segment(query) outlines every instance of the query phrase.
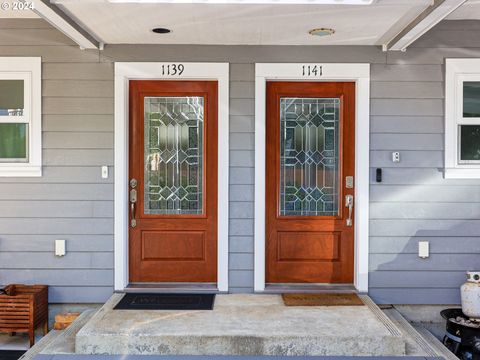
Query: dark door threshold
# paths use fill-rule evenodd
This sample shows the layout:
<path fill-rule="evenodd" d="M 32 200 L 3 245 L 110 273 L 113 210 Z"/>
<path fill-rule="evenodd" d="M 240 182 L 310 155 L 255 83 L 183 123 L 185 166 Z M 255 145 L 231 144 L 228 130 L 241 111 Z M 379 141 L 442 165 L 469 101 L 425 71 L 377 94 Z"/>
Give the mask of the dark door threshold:
<path fill-rule="evenodd" d="M 278 294 L 279 293 L 358 293 L 355 287 L 351 284 L 313 284 L 281 283 L 267 283 L 263 292 L 264 293 Z"/>
<path fill-rule="evenodd" d="M 142 292 L 149 293 L 216 293 L 220 293 L 217 287 L 217 283 L 131 283 L 121 292 L 132 293 Z"/>

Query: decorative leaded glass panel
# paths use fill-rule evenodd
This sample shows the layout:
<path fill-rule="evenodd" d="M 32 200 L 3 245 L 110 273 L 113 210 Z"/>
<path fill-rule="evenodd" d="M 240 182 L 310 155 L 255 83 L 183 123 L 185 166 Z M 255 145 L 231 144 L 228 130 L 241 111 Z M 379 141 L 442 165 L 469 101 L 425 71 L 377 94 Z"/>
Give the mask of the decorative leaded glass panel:
<path fill-rule="evenodd" d="M 340 98 L 280 98 L 280 215 L 289 216 L 336 216 L 338 212 L 338 171 Z"/>
<path fill-rule="evenodd" d="M 144 210 L 145 214 L 203 214 L 203 149 L 204 101 L 203 97 L 145 97 L 144 103 L 145 111 L 144 129 L 145 143 L 144 155 L 145 163 L 145 203 Z"/>

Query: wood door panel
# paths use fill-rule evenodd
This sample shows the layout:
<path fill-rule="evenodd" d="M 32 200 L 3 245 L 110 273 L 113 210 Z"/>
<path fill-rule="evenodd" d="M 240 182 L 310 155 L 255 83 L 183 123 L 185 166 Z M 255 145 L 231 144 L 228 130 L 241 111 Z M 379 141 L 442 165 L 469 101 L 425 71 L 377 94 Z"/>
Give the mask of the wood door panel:
<path fill-rule="evenodd" d="M 277 261 L 287 261 L 303 262 L 308 261 L 337 261 L 339 258 L 339 253 L 340 233 L 336 232 L 277 232 L 278 252 Z"/>
<path fill-rule="evenodd" d="M 136 227 L 129 226 L 129 282 L 217 282 L 217 161 L 218 157 L 217 146 L 218 142 L 217 133 L 218 85 L 216 81 L 201 81 L 131 80 L 129 84 L 130 95 L 129 150 L 129 177 L 137 179 L 137 200 L 135 213 Z M 201 204 L 189 211 L 190 207 L 175 208 L 172 212 L 170 207 L 152 207 L 151 202 L 159 202 L 150 197 L 152 186 L 156 189 L 155 196 L 162 197 L 162 190 L 176 192 L 181 187 L 184 194 L 190 187 L 190 172 L 198 168 L 202 170 L 197 177 L 199 181 L 194 195 L 177 195 L 179 205 L 183 199 L 193 199 Z M 167 179 L 170 173 L 160 173 L 161 169 L 169 169 L 167 162 L 175 156 L 177 176 Z M 151 111 L 146 118 L 148 102 L 159 100 L 158 110 Z M 196 151 L 203 163 L 191 161 L 192 150 Z M 203 116 L 190 109 L 203 103 Z M 187 97 L 189 98 L 178 105 L 168 105 Z M 178 131 L 162 130 L 171 128 L 177 126 Z M 154 185 L 150 185 L 152 173 L 155 181 Z M 200 145 L 190 145 L 192 139 Z M 178 141 L 176 147 L 172 145 L 172 141 Z M 178 181 L 174 185 L 168 181 Z M 192 119 L 187 116 L 199 116 Z M 151 147 L 152 140 L 156 146 Z M 185 133 L 189 137 L 186 142 Z M 203 141 L 195 141 L 201 137 Z M 146 193 L 147 185 L 150 190 Z M 178 116 L 177 121 L 173 115 Z M 174 140 L 167 137 L 173 136 Z"/>
<path fill-rule="evenodd" d="M 345 206 L 345 195 L 354 195 L 354 188 L 345 188 L 345 177 L 355 175 L 355 84 L 347 82 L 273 82 L 267 82 L 266 126 L 268 130 L 266 134 L 266 283 L 353 283 L 354 243 L 354 227 L 345 225 L 349 210 Z M 287 211 L 285 205 L 291 193 L 284 189 L 282 194 L 280 186 L 294 186 L 285 179 L 289 177 L 295 179 L 294 187 L 307 192 L 317 187 L 298 185 L 298 181 L 303 182 L 308 174 L 303 175 L 307 165 L 300 169 L 285 165 L 293 157 L 300 162 L 305 159 L 305 165 L 316 161 L 317 167 L 310 183 L 318 182 L 319 177 L 325 183 L 332 183 L 337 192 L 331 194 L 335 200 L 338 211 L 311 214 L 309 212 L 298 214 L 296 208 Z M 317 164 L 327 164 L 320 158 L 332 149 L 336 152 L 336 173 Z M 326 128 L 323 123 L 328 121 L 331 129 L 336 121 L 335 148 L 326 149 Z M 285 141 L 297 142 L 298 136 L 305 136 L 299 143 L 303 146 L 308 143 L 315 144 L 308 149 L 297 149 L 299 145 L 289 145 Z M 288 109 L 296 99 L 301 99 L 301 109 L 293 111 Z M 337 112 L 331 110 L 327 101 L 333 101 L 338 109 L 338 119 L 333 117 Z M 317 127 L 318 138 L 309 130 L 303 130 L 302 126 L 306 128 Z M 311 194 L 305 193 L 299 199 L 308 198 Z M 319 110 L 323 103 L 325 107 L 321 115 Z M 296 133 L 298 124 L 300 127 L 301 135 Z M 323 150 L 317 147 L 323 141 Z M 281 177 L 281 165 L 285 171 Z M 310 112 L 313 116 L 308 120 Z"/>
<path fill-rule="evenodd" d="M 161 261 L 189 261 L 193 260 L 204 261 L 206 252 L 205 239 L 205 231 L 142 231 L 142 261 L 150 260 Z"/>

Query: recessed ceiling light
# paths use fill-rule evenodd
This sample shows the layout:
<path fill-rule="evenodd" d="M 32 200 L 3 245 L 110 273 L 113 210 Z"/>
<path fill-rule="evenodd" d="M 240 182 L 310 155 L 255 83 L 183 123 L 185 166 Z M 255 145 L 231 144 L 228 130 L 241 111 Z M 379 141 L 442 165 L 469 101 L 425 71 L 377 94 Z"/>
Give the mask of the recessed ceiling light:
<path fill-rule="evenodd" d="M 331 35 L 335 33 L 335 30 L 330 28 L 316 28 L 318 29 L 313 29 L 309 31 L 309 34 L 315 36 L 326 36 Z"/>
<path fill-rule="evenodd" d="M 155 28 L 151 30 L 155 33 L 162 34 L 166 34 L 171 33 L 171 30 L 167 28 L 157 27 L 159 28 Z"/>

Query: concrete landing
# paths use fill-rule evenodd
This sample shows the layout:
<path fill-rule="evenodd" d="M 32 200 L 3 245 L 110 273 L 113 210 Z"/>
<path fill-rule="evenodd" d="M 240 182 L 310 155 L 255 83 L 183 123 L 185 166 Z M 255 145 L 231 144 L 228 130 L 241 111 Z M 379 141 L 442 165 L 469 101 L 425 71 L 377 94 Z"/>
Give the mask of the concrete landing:
<path fill-rule="evenodd" d="M 112 310 L 123 294 L 115 294 L 88 322 L 76 335 L 75 350 L 76 354 L 185 355 L 251 355 L 358 356 L 392 356 L 405 354 L 405 342 L 400 333 L 388 319 L 379 315 L 369 306 L 309 307 L 285 307 L 280 295 L 259 295 L 253 294 L 231 295 L 217 295 L 213 311 L 162 311 Z M 365 296 L 367 302 L 372 300 Z"/>

